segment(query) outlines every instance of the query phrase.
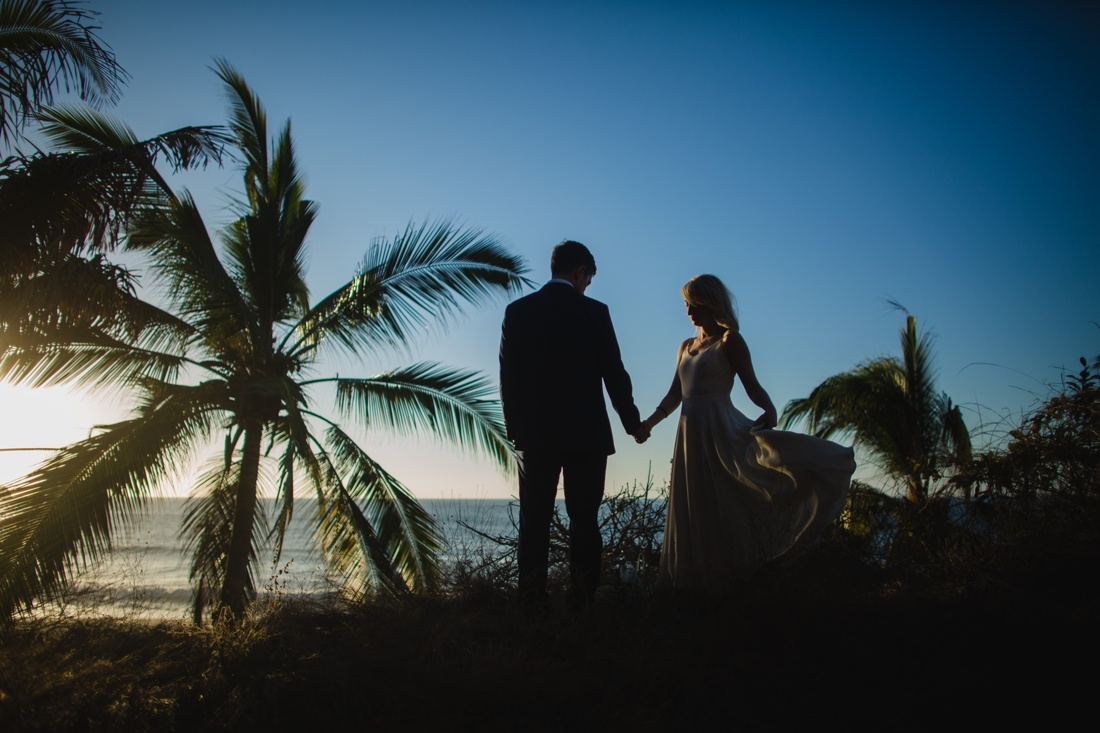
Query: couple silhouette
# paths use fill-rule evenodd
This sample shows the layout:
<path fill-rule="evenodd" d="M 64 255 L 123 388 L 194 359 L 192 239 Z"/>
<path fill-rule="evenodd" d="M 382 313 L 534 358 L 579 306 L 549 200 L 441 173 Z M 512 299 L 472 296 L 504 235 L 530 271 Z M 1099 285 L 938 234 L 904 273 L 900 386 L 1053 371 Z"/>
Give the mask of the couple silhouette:
<path fill-rule="evenodd" d="M 550 264 L 551 278 L 541 289 L 509 303 L 503 320 L 499 354 L 501 398 L 507 434 L 516 450 L 519 488 L 518 596 L 522 610 L 538 616 L 550 609 L 547 582 L 550 526 L 560 477 L 569 521 L 569 608 L 579 610 L 593 606 L 601 574 L 602 541 L 598 513 L 603 498 L 607 459 L 615 449 L 604 389 L 625 431 L 641 444 L 648 439 L 654 426 L 679 409 L 658 582 L 659 588 L 728 592 L 764 563 L 789 561 L 810 544 L 843 509 L 855 464 L 852 449 L 812 436 L 775 430 L 777 411 L 753 371 L 749 349 L 741 335 L 729 289 L 714 275 L 698 275 L 681 288 L 695 335 L 680 344 L 672 386 L 650 416 L 643 420 L 634 401 L 631 379 L 624 366 L 608 306 L 584 295 L 597 271 L 593 255 L 584 244 L 568 239 L 553 247 Z M 730 392 L 738 375 L 750 399 L 764 412 L 752 421 L 733 406 Z"/>

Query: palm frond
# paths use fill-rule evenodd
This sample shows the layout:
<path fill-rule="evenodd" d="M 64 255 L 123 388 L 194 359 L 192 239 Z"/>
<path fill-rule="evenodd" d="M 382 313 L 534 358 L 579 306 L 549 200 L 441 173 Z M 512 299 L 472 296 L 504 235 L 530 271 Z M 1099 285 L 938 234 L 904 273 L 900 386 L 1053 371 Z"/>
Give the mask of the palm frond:
<path fill-rule="evenodd" d="M 161 206 L 173 196 L 155 166 L 162 157 L 176 170 L 221 163 L 227 138 L 217 127 L 187 127 L 143 141 L 137 141 L 128 127 L 90 109 L 59 107 L 42 113 L 47 132 L 57 141 L 81 152 L 40 154 L 7 158 L 0 166 L 0 217 L 6 224 L 0 235 L 0 280 L 29 276 L 52 267 L 67 254 L 104 251 L 117 247 L 133 215 L 144 208 Z"/>
<path fill-rule="evenodd" d="M 5 224 L 0 240 L 5 279 L 37 273 L 69 252 L 106 250 L 117 243 L 127 214 L 144 201 L 147 192 L 146 181 L 135 181 L 131 176 L 130 161 L 104 160 L 100 157 L 54 154 L 38 154 L 30 157 L 10 157 L 0 164 L 0 212 Z"/>
<path fill-rule="evenodd" d="M 70 104 L 65 104 L 42 109 L 36 116 L 42 124 L 41 132 L 58 152 L 97 153 L 106 148 L 124 149 L 136 147 L 139 141 L 132 129 L 120 119 L 90 107 Z"/>
<path fill-rule="evenodd" d="M 95 104 L 117 101 L 128 75 L 118 63 L 110 47 L 100 41 L 95 32 L 99 28 L 91 22 L 99 14 L 62 0 L 39 0 L 35 2 L 5 2 L 0 5 L 0 139 L 7 140 L 20 129 L 35 109 L 51 102 L 56 87 L 60 85 L 67 90 L 74 88 L 81 98 Z"/>
<path fill-rule="evenodd" d="M 304 258 L 306 237 L 316 215 L 316 206 L 295 193 L 276 210 L 242 217 L 226 229 L 224 238 L 227 266 L 238 288 L 245 296 L 262 323 L 298 322 L 308 310 L 309 291 L 304 278 L 305 265 Z"/>
<path fill-rule="evenodd" d="M 152 493 L 172 479 L 184 465 L 196 442 L 205 436 L 214 422 L 209 388 L 176 389 L 149 396 L 138 417 L 103 427 L 90 438 L 63 448 L 28 475 L 10 484 L 0 503 L 0 620 L 9 619 L 19 607 L 30 608 L 34 602 L 59 598 L 75 572 L 109 551 L 114 529 L 131 518 Z"/>
<path fill-rule="evenodd" d="M 876 372 L 889 370 L 889 364 L 879 365 L 873 362 L 858 367 L 851 372 L 842 373 L 828 378 L 812 390 L 808 397 L 791 400 L 784 409 L 779 422 L 787 430 L 805 420 L 811 433 L 823 439 L 859 431 L 862 422 L 861 417 L 869 408 L 873 392 L 881 393 L 892 382 L 888 373 L 885 380 L 877 377 Z"/>
<path fill-rule="evenodd" d="M 33 274 L 27 273 L 10 278 L 0 288 L 0 329 L 17 333 L 45 333 L 52 329 L 78 325 L 91 329 L 115 330 L 134 334 L 139 333 L 146 324 L 145 308 L 139 309 L 140 301 L 134 297 L 135 283 L 131 273 L 97 255 L 89 259 L 65 254 L 55 264 Z"/>
<path fill-rule="evenodd" d="M 316 206 L 304 198 L 304 182 L 295 159 L 289 121 L 285 124 L 269 157 L 267 145 L 267 114 L 261 102 L 239 73 L 223 59 L 216 59 L 215 71 L 224 84 L 230 108 L 230 127 L 244 158 L 244 182 L 246 197 L 243 214 L 227 231 L 225 241 L 230 270 L 241 292 L 245 294 L 262 325 L 300 319 L 307 309 L 309 298 L 304 276 L 304 248 L 307 234 L 316 216 Z"/>
<path fill-rule="evenodd" d="M 271 251 L 273 292 L 271 311 L 277 320 L 300 319 L 309 309 L 309 292 L 305 282 L 305 245 L 309 231 L 316 219 L 318 208 L 315 203 L 305 198 L 305 183 L 295 157 L 290 124 L 288 120 L 276 144 L 270 176 L 269 196 L 278 202 L 278 207 L 272 207 L 272 219 L 278 222 L 275 239 L 279 245 L 271 249 L 262 239 L 253 243 L 253 251 Z"/>
<path fill-rule="evenodd" d="M 966 425 L 960 409 L 944 394 L 942 398 L 944 403 L 941 442 L 951 457 L 951 463 L 957 467 L 972 458 L 972 444 L 969 430 Z"/>
<path fill-rule="evenodd" d="M 495 385 L 477 372 L 448 368 L 435 364 L 421 362 L 408 367 L 393 370 L 371 378 L 358 379 L 336 378 L 338 408 L 344 413 L 355 417 L 368 428 L 379 426 L 410 435 L 426 430 L 465 449 L 484 452 L 503 468 L 512 469 L 514 460 L 513 446 L 507 438 Z"/>
<path fill-rule="evenodd" d="M 384 292 L 372 278 L 359 274 L 342 287 L 325 298 L 308 312 L 293 333 L 288 334 L 284 341 L 294 340 L 291 351 L 294 355 L 314 355 L 321 344 L 329 339 L 334 339 L 345 348 L 354 353 L 362 347 L 372 345 L 372 331 L 380 333 L 383 329 L 376 325 L 383 316 Z"/>
<path fill-rule="evenodd" d="M 409 589 L 404 579 L 395 567 L 387 547 L 334 470 L 329 473 L 325 486 L 326 501 L 320 505 L 318 523 L 318 537 L 331 570 L 347 581 L 353 581 L 361 593 L 378 592 L 390 596 L 405 595 Z"/>
<path fill-rule="evenodd" d="M 282 458 L 279 463 L 279 476 L 276 497 L 277 515 L 271 529 L 270 537 L 273 541 L 272 554 L 272 564 L 277 565 L 281 557 L 287 529 L 293 517 L 295 498 L 295 487 L 296 445 L 288 444 Z"/>
<path fill-rule="evenodd" d="M 919 439 L 924 445 L 936 444 L 942 425 L 942 405 L 935 386 L 936 377 L 931 346 L 931 335 L 918 333 L 916 317 L 909 314 L 906 321 L 906 327 L 900 331 L 900 339 L 902 350 L 902 361 L 905 371 L 905 383 L 910 413 L 909 420 L 919 434 Z"/>
<path fill-rule="evenodd" d="M 276 496 L 277 516 L 271 530 L 271 538 L 274 542 L 272 556 L 273 564 L 277 564 L 281 557 L 286 532 L 294 513 L 297 472 L 301 470 L 315 488 L 326 486 L 326 464 L 313 450 L 316 441 L 306 420 L 306 416 L 319 417 L 306 410 L 307 404 L 299 386 L 293 385 L 297 395 L 283 400 L 286 415 L 272 426 L 272 443 L 284 444 L 285 450 L 279 462 L 279 481 Z M 322 505 L 319 511 L 323 512 L 326 499 L 323 491 L 318 491 L 318 498 Z"/>
<path fill-rule="evenodd" d="M 315 203 L 305 198 L 305 185 L 295 157 L 288 121 L 275 145 L 271 168 L 261 190 L 255 196 L 263 202 L 241 220 L 241 224 L 227 240 L 227 248 L 239 268 L 238 285 L 248 294 L 264 321 L 270 323 L 299 320 L 309 309 L 309 291 L 305 281 L 305 246 L 308 234 L 316 218 L 318 209 Z"/>
<path fill-rule="evenodd" d="M 0 378 L 14 384 L 24 384 L 34 387 L 46 387 L 70 384 L 99 388 L 132 386 L 148 378 L 161 381 L 173 380 L 185 362 L 185 358 L 176 354 L 144 349 L 94 332 L 70 333 L 44 338 L 33 336 L 10 336 L 0 351 Z"/>
<path fill-rule="evenodd" d="M 410 332 L 420 332 L 429 325 L 440 323 L 460 312 L 463 302 L 477 306 L 499 297 L 515 294 L 531 284 L 523 275 L 527 270 L 521 258 L 510 253 L 496 236 L 471 229 L 458 229 L 445 220 L 417 227 L 410 223 L 402 235 L 392 241 L 380 240 L 373 242 L 355 278 L 318 303 L 303 320 L 296 332 L 296 348 L 311 349 L 328 338 L 334 338 L 351 350 L 380 345 L 399 347 L 407 344 Z"/>
<path fill-rule="evenodd" d="M 909 436 L 908 405 L 900 363 L 894 358 L 879 358 L 860 365 L 851 371 L 829 377 L 811 392 L 808 398 L 791 401 L 785 408 L 780 422 L 786 430 L 802 421 L 807 421 L 812 434 L 824 438 L 851 436 L 853 442 L 874 452 L 887 472 L 908 471 L 912 468 L 901 456 L 908 456 L 911 442 Z"/>
<path fill-rule="evenodd" d="M 45 108 L 36 113 L 36 119 L 42 124 L 41 132 L 59 152 L 76 153 L 93 162 L 113 162 L 121 166 L 128 161 L 135 174 L 142 173 L 150 175 L 162 160 L 174 171 L 207 167 L 211 164 L 221 165 L 229 153 L 228 148 L 234 140 L 225 127 L 218 125 L 188 126 L 165 132 L 141 141 L 125 122 L 109 114 L 85 106 L 64 104 Z"/>
<path fill-rule="evenodd" d="M 200 475 L 195 488 L 187 502 L 179 534 L 184 543 L 184 551 L 191 556 L 189 576 L 193 589 L 192 602 L 196 619 L 201 619 L 202 611 L 212 600 L 214 589 L 220 588 L 224 580 L 226 551 L 231 539 L 236 482 L 239 476 L 239 464 L 230 463 L 229 465 L 221 464 Z"/>
<path fill-rule="evenodd" d="M 248 351 L 253 341 L 254 322 L 253 313 L 220 260 L 201 215 L 192 197 L 185 193 L 163 209 L 146 211 L 134 224 L 130 236 L 132 246 L 150 251 L 154 259 L 153 269 L 155 277 L 163 282 L 177 311 L 202 333 L 207 343 L 239 351 Z"/>
<path fill-rule="evenodd" d="M 386 568 L 391 567 L 415 590 L 428 590 L 435 587 L 441 575 L 437 557 L 444 543 L 434 518 L 424 509 L 405 487 L 365 453 L 360 446 L 337 426 L 333 425 L 326 431 L 327 454 L 338 474 L 337 488 L 341 500 L 330 502 L 325 529 L 339 529 L 334 535 L 327 535 L 327 545 L 353 531 L 376 578 L 386 578 Z"/>
<path fill-rule="evenodd" d="M 342 585 L 354 582 L 360 592 L 378 591 L 391 596 L 402 595 L 408 591 L 408 585 L 395 568 L 385 546 L 348 490 L 332 457 L 318 441 L 311 437 L 310 441 L 316 450 L 311 447 L 306 450 L 319 470 L 308 474 L 315 491 L 318 503 L 314 535 L 330 572 L 342 580 Z"/>
<path fill-rule="evenodd" d="M 266 111 L 258 97 L 251 89 L 243 77 L 225 59 L 219 58 L 214 60 L 214 70 L 225 86 L 224 93 L 229 106 L 229 126 L 238 148 L 245 157 L 245 187 L 251 208 L 257 206 L 256 194 L 268 172 L 267 121 Z"/>
<path fill-rule="evenodd" d="M 49 270 L 0 290 L 0 351 L 8 346 L 54 343 L 123 342 L 136 348 L 181 354 L 195 333 L 190 324 L 133 294 L 129 274 L 98 256 L 89 261 L 70 255 Z"/>

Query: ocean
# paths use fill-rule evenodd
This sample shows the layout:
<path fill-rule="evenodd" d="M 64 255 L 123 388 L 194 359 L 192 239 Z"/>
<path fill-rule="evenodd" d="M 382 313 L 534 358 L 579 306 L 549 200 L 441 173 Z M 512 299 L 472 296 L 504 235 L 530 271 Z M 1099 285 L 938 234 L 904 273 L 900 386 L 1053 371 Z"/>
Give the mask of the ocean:
<path fill-rule="evenodd" d="M 183 543 L 179 535 L 186 502 L 185 498 L 164 498 L 152 500 L 135 525 L 116 534 L 111 554 L 102 562 L 79 573 L 70 596 L 59 606 L 42 608 L 38 612 L 171 620 L 189 618 L 192 590 L 188 579 L 190 558 L 183 555 Z M 271 564 L 271 548 L 263 547 L 258 554 L 264 567 L 255 576 L 259 596 L 321 596 L 334 590 L 312 536 L 315 501 L 297 501 L 278 565 Z M 482 538 L 477 532 L 496 537 L 515 537 L 519 502 L 507 499 L 433 499 L 420 502 L 439 522 L 446 544 L 443 559 L 444 563 L 482 551 L 495 552 L 501 547 Z"/>

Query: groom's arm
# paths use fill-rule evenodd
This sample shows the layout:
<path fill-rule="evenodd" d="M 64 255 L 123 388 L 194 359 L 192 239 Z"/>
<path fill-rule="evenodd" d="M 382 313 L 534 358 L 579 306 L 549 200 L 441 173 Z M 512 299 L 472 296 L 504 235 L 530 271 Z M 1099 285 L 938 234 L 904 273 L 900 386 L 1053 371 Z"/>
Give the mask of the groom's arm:
<path fill-rule="evenodd" d="M 507 437 L 515 442 L 520 412 L 521 390 L 519 383 L 520 351 L 518 341 L 519 332 L 515 324 L 515 310 L 509 306 L 506 311 L 502 324 L 499 351 L 499 375 L 501 404 Z"/>
<path fill-rule="evenodd" d="M 601 375 L 613 407 L 619 416 L 623 426 L 627 433 L 633 436 L 642 428 L 640 413 L 633 400 L 631 379 L 623 364 L 619 347 L 609 311 L 606 305 L 599 303 L 597 322 L 599 323 L 600 341 L 599 347 Z"/>

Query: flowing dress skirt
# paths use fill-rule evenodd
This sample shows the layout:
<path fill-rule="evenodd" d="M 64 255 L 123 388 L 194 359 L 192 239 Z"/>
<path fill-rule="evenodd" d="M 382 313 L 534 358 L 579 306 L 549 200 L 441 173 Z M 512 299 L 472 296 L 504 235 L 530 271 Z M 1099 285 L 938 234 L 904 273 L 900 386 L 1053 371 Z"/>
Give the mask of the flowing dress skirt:
<path fill-rule="evenodd" d="M 842 511 L 855 467 L 853 449 L 833 442 L 798 433 L 775 430 L 751 430 L 753 421 L 733 407 L 728 390 L 684 397 L 676 434 L 659 580 L 662 587 L 699 589 L 718 592 L 730 589 L 766 562 L 789 559 L 809 545 Z"/>

